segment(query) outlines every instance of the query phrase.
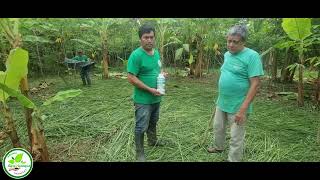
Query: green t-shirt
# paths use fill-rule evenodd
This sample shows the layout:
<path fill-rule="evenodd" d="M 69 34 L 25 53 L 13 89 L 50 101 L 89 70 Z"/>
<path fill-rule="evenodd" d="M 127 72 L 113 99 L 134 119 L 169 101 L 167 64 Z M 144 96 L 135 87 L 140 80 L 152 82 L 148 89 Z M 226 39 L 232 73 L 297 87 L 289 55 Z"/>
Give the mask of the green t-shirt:
<path fill-rule="evenodd" d="M 155 49 L 153 55 L 148 55 L 142 47 L 138 48 L 132 52 L 128 60 L 127 71 L 132 74 L 134 75 L 146 85 L 152 88 L 156 88 L 157 86 L 157 76 L 159 75 L 161 66 L 160 56 L 158 50 Z M 146 104 L 152 104 L 157 103 L 161 101 L 161 96 L 155 96 L 149 92 L 136 87 L 134 87 L 134 90 L 133 99 L 135 103 Z"/>
<path fill-rule="evenodd" d="M 217 105 L 222 111 L 230 113 L 237 113 L 245 99 L 247 94 L 250 87 L 250 78 L 264 75 L 263 69 L 260 56 L 257 52 L 249 48 L 244 48 L 243 50 L 235 54 L 231 54 L 229 51 L 224 54 L 224 62 L 221 68 L 221 73 L 219 81 L 219 97 L 218 95 Z M 252 113 L 252 103 L 250 103 L 247 113 Z"/>
<path fill-rule="evenodd" d="M 88 61 L 88 57 L 85 55 L 83 55 L 81 56 L 78 55 L 74 57 L 71 59 L 79 61 L 86 62 Z"/>

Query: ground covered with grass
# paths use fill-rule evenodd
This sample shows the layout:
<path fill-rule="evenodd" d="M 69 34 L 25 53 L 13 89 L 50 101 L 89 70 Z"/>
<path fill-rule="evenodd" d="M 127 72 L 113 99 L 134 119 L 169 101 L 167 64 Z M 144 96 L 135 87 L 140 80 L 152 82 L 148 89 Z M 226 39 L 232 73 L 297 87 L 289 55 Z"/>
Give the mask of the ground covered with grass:
<path fill-rule="evenodd" d="M 103 162 L 110 161 L 117 161 L 126 162 L 135 161 L 134 140 L 134 118 L 133 103 L 131 99 L 133 88 L 121 74 L 112 74 L 111 78 L 103 81 L 99 75 L 92 73 L 93 85 L 89 87 L 82 87 L 79 75 L 68 75 L 63 78 L 55 77 L 45 78 L 50 86 L 32 94 L 33 99 L 37 105 L 41 107 L 43 114 L 47 117 L 44 121 L 45 133 L 51 160 L 59 162 L 64 161 L 99 161 Z M 217 75 L 212 74 L 200 79 L 181 77 L 169 77 L 166 86 L 167 93 L 163 98 L 160 111 L 160 118 L 158 128 L 158 137 L 167 141 L 167 147 L 150 147 L 145 144 L 145 150 L 148 161 L 209 162 L 221 161 L 227 158 L 228 151 L 218 154 L 208 154 L 206 148 L 213 143 L 213 132 L 212 127 L 208 126 L 214 106 L 214 102 L 217 96 Z M 255 99 L 254 112 L 249 118 L 247 123 L 245 153 L 243 161 L 273 161 L 277 162 L 284 161 L 320 161 L 320 149 L 317 140 L 317 134 L 320 120 L 319 111 L 311 108 L 298 108 L 295 101 L 279 98 L 268 99 L 264 90 L 268 88 L 263 88 Z M 13 113 L 20 140 L 25 147 L 29 145 L 23 110 L 16 100 L 12 100 L 9 104 Z M 47 107 L 41 105 L 45 100 L 59 91 L 80 88 L 83 92 L 79 96 L 62 102 L 56 102 Z M 1 142 L 0 152 L 1 158 L 12 146 L 8 137 L 5 141 Z M 44 79 L 30 79 L 30 87 L 36 87 Z M 0 128 L 3 129 L 3 119 L 0 123 Z"/>

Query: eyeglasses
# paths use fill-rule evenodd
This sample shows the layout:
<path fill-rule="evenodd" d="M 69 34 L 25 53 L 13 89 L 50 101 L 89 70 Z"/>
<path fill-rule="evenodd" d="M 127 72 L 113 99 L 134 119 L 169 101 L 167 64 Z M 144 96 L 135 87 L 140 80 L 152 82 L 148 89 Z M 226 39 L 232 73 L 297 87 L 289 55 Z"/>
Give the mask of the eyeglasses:
<path fill-rule="evenodd" d="M 236 45 L 240 44 L 242 41 L 241 40 L 235 41 L 237 40 L 227 40 L 227 43 L 230 44 L 232 43 Z"/>

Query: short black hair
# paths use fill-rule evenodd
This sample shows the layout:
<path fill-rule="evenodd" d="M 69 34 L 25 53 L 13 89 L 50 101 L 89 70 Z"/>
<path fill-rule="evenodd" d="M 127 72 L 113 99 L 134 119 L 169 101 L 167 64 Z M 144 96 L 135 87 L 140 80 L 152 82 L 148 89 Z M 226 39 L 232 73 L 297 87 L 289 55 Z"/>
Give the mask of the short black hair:
<path fill-rule="evenodd" d="M 142 35 L 146 33 L 154 32 L 154 36 L 155 34 L 155 29 L 151 24 L 147 23 L 145 24 L 143 24 L 139 29 L 139 33 L 138 31 L 139 35 L 140 40 L 142 36 Z"/>

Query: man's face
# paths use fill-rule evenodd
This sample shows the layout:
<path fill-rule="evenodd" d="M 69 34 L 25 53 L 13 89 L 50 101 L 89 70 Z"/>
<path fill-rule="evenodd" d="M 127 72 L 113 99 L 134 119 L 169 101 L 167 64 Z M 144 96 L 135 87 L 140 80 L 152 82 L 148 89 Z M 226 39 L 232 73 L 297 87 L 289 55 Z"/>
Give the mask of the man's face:
<path fill-rule="evenodd" d="M 155 40 L 154 33 L 152 30 L 150 33 L 144 33 L 141 38 L 140 41 L 141 45 L 144 49 L 149 51 L 150 49 L 151 51 L 154 45 Z"/>
<path fill-rule="evenodd" d="M 229 52 L 233 54 L 238 52 L 242 50 L 244 47 L 244 43 L 239 35 L 231 36 L 231 35 L 227 37 L 227 47 L 229 51 Z"/>

